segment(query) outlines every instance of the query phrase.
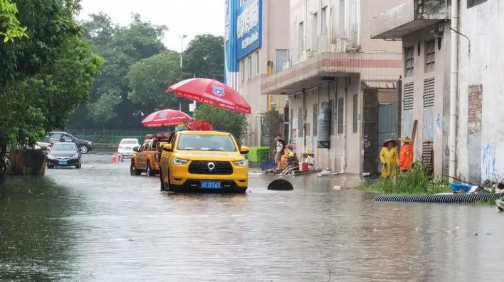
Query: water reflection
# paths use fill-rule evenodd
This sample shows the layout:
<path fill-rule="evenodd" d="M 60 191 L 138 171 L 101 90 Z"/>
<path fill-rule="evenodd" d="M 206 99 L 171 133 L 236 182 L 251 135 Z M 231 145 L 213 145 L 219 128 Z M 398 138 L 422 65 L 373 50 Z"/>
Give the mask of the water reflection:
<path fill-rule="evenodd" d="M 58 218 L 62 216 L 70 216 L 78 202 L 72 200 L 65 189 L 44 178 L 10 178 L 0 184 L 0 280 L 39 281 L 52 281 L 64 278 L 73 271 L 71 265 L 73 254 L 74 241 L 73 226 L 67 222 Z"/>
<path fill-rule="evenodd" d="M 47 177 L 58 185 L 46 180 L 16 180 L 0 187 L 1 228 L 0 239 L 0 280 L 140 281 L 501 281 L 499 274 L 501 255 L 504 251 L 504 227 L 500 223 L 503 217 L 493 208 L 456 205 L 373 203 L 373 195 L 353 190 L 335 191 L 334 186 L 351 186 L 360 179 L 351 175 L 328 178 L 313 176 L 291 178 L 295 191 L 268 191 L 267 186 L 274 177 L 250 177 L 250 193 L 237 195 L 223 194 L 176 194 L 159 192 L 159 178 L 131 177 L 128 171 L 128 163 L 108 164 L 109 156 L 87 156 L 82 170 L 50 170 Z"/>

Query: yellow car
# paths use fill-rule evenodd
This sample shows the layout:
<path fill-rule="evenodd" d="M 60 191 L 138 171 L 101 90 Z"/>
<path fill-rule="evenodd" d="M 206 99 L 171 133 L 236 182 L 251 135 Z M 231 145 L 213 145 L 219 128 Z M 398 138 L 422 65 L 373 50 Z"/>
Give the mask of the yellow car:
<path fill-rule="evenodd" d="M 213 131 L 181 131 L 173 134 L 168 142 L 162 146 L 162 153 L 160 167 L 160 173 L 161 191 L 188 192 L 220 192 L 245 193 L 248 186 L 248 162 L 243 155 L 248 154 L 249 149 L 243 145 L 240 149 L 232 134 Z"/>

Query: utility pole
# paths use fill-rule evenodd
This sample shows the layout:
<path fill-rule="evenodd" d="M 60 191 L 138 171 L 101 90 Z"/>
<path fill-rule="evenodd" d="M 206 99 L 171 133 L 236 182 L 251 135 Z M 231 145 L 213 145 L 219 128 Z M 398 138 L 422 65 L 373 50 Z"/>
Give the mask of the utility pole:
<path fill-rule="evenodd" d="M 184 44 L 183 46 L 184 39 L 188 36 L 186 35 L 180 35 L 179 38 L 181 39 L 181 43 L 180 58 L 180 68 L 182 72 L 183 64 L 183 58 L 184 48 L 183 50 Z M 180 101 L 179 104 L 179 111 L 182 111 L 182 106 Z"/>
<path fill-rule="evenodd" d="M 178 37 L 181 39 L 181 43 L 180 60 L 180 67 L 182 70 L 183 66 L 183 52 L 184 54 L 183 45 L 184 39 L 188 36 L 186 35 L 182 35 Z"/>

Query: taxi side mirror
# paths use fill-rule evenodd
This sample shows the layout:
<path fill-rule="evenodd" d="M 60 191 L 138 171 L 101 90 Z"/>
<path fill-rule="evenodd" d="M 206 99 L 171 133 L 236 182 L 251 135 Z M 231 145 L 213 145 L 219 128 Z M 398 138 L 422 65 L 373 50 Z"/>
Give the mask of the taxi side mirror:
<path fill-rule="evenodd" d="M 249 147 L 245 146 L 241 146 L 240 151 L 241 154 L 248 154 L 249 152 Z"/>
<path fill-rule="evenodd" d="M 171 144 L 164 144 L 162 147 L 163 151 L 169 152 L 173 152 L 173 149 Z"/>
<path fill-rule="evenodd" d="M 134 147 L 133 148 L 134 153 L 135 152 L 139 152 L 139 150 L 140 146 L 136 146 Z"/>

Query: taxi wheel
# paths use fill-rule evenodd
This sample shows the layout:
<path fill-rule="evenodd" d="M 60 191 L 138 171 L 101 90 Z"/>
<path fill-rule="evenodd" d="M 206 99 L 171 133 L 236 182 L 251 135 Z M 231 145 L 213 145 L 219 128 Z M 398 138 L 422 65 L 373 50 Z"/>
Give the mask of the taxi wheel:
<path fill-rule="evenodd" d="M 155 176 L 156 175 L 156 171 L 152 169 L 149 162 L 147 162 L 146 176 L 149 177 Z"/>
<path fill-rule="evenodd" d="M 130 170 L 130 174 L 133 176 L 137 176 L 141 175 L 141 171 L 136 168 L 135 163 L 133 160 L 131 163 Z"/>
<path fill-rule="evenodd" d="M 169 191 L 169 185 L 168 187 L 166 186 L 163 178 L 163 173 L 161 169 L 160 171 L 160 185 L 161 191 Z M 168 180 L 169 182 L 169 178 L 168 176 Z"/>

